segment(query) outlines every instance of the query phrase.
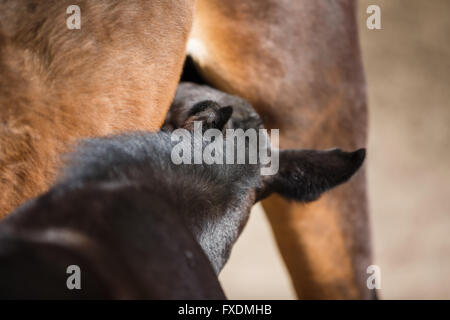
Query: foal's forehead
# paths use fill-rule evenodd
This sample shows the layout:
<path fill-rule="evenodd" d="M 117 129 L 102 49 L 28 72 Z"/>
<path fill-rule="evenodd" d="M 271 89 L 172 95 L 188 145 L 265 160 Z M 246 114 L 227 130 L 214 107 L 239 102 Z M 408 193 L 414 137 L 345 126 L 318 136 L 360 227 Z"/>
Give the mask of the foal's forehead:
<path fill-rule="evenodd" d="M 192 106 L 197 103 L 203 101 L 209 100 L 215 102 L 222 107 L 230 105 L 239 113 L 256 113 L 252 107 L 247 101 L 242 98 L 213 88 L 205 85 L 200 85 L 188 82 L 180 83 L 180 84 L 177 90 L 175 98 L 175 103 L 179 103 L 183 102 Z"/>

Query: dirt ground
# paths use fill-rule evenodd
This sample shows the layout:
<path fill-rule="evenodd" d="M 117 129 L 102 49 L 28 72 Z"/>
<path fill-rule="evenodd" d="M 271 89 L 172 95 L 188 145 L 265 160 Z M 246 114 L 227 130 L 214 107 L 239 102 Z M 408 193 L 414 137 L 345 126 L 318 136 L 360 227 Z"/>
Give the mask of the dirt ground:
<path fill-rule="evenodd" d="M 381 297 L 387 299 L 450 299 L 450 17 L 450 0 L 360 0 L 358 14 L 361 42 L 367 79 L 370 114 L 370 131 L 368 147 L 368 178 L 375 261 L 381 267 Z M 291 299 L 295 296 L 272 236 L 271 231 L 261 208 L 257 206 L 254 210 L 248 225 L 233 251 L 231 259 L 220 278 L 228 297 L 234 299 Z M 369 4 L 380 4 L 382 16 L 382 30 L 368 30 L 365 25 L 366 9 Z"/>

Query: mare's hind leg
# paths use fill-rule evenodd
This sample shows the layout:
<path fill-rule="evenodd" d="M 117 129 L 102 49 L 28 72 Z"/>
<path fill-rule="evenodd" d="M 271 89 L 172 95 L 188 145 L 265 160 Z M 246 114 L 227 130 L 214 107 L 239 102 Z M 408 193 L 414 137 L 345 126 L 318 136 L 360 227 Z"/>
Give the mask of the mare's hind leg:
<path fill-rule="evenodd" d="M 337 146 L 348 150 L 366 146 L 366 114 L 365 85 L 360 56 L 355 15 L 355 2 L 351 0 L 330 1 L 322 0 L 299 0 L 295 1 L 271 0 L 199 0 L 188 50 L 205 80 L 219 89 L 245 97 L 260 112 L 267 128 L 280 128 L 280 148 L 327 148 Z M 364 172 L 360 172 L 352 181 L 328 193 L 317 202 L 307 205 L 299 205 L 272 196 L 264 205 L 280 249 L 300 298 L 368 298 L 372 296 L 366 285 L 366 269 L 371 261 L 371 256 Z"/>

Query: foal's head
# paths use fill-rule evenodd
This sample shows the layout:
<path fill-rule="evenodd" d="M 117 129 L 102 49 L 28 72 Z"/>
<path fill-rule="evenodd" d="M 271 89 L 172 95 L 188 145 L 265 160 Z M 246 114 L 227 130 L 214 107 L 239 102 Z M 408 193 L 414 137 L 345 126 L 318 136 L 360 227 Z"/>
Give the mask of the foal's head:
<path fill-rule="evenodd" d="M 205 154 L 221 162 L 194 164 L 194 158 L 190 164 L 180 164 L 184 171 L 196 171 L 195 175 L 207 178 L 194 180 L 198 184 L 190 186 L 194 191 L 191 198 L 201 198 L 200 202 L 192 201 L 186 207 L 185 214 L 193 229 L 194 233 L 215 267 L 216 271 L 220 270 L 228 258 L 232 245 L 247 221 L 251 207 L 258 201 L 274 193 L 295 201 L 307 202 L 316 200 L 324 192 L 348 180 L 362 164 L 365 157 L 365 150 L 361 149 L 353 152 L 346 152 L 339 149 L 323 150 L 279 150 L 271 146 L 267 135 L 261 135 L 262 122 L 255 110 L 245 100 L 224 93 L 208 87 L 191 84 L 181 84 L 164 126 L 167 131 L 176 128 L 183 128 L 192 133 L 196 121 L 202 122 L 202 138 L 191 135 L 190 146 L 203 145 L 202 156 L 205 161 Z M 277 170 L 268 174 L 262 174 L 269 164 L 261 156 L 270 154 L 270 159 L 278 161 Z M 226 143 L 240 140 L 237 134 L 229 129 L 240 130 L 244 143 L 244 147 Z M 231 163 L 227 160 L 227 154 L 232 148 L 234 152 Z M 251 152 L 256 152 L 256 162 L 250 162 Z M 240 152 L 243 154 L 244 163 L 238 161 Z"/>

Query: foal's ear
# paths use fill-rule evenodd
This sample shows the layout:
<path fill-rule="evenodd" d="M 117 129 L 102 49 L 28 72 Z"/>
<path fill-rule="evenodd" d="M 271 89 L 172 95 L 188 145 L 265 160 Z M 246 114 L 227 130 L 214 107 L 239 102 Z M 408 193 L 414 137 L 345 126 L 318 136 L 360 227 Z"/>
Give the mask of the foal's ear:
<path fill-rule="evenodd" d="M 286 198 L 306 202 L 316 200 L 324 192 L 348 180 L 361 166 L 365 157 L 365 149 L 360 149 L 353 152 L 345 152 L 339 149 L 334 149 L 325 151 L 309 150 L 288 150 L 280 151 L 279 156 L 279 172 L 273 176 L 266 178 L 266 184 L 262 193 L 263 197 L 275 192 Z"/>
<path fill-rule="evenodd" d="M 184 121 L 184 125 L 180 126 L 188 130 L 193 130 L 195 125 L 193 124 L 196 122 L 202 122 L 202 128 L 203 132 L 209 129 L 217 129 L 222 131 L 227 123 L 231 117 L 233 112 L 233 107 L 231 106 L 222 107 L 217 103 L 213 101 L 207 100 L 198 103 L 192 107 L 188 114 L 188 118 Z"/>
<path fill-rule="evenodd" d="M 233 110 L 232 106 L 225 106 L 227 107 L 222 107 L 217 111 L 216 115 L 216 119 L 214 120 L 213 127 L 219 130 L 223 130 L 224 127 L 231 117 L 233 112 Z"/>

